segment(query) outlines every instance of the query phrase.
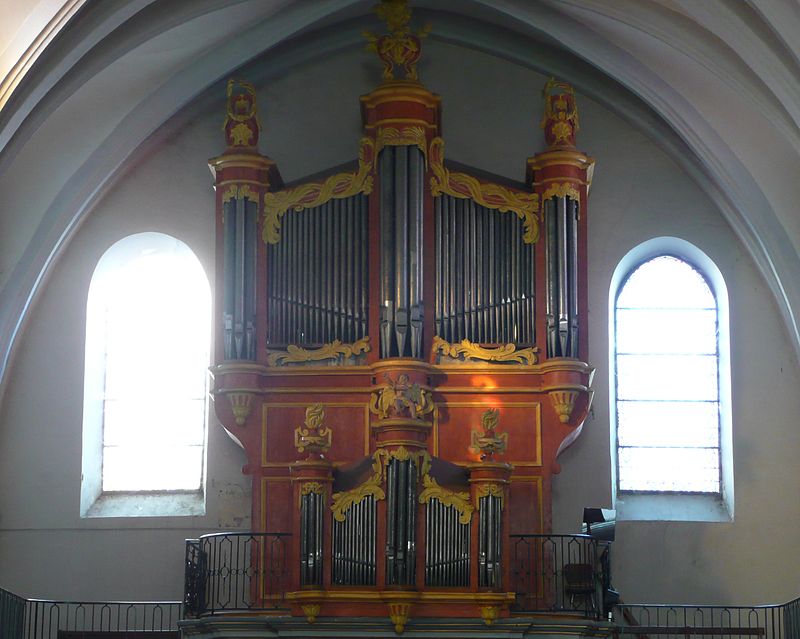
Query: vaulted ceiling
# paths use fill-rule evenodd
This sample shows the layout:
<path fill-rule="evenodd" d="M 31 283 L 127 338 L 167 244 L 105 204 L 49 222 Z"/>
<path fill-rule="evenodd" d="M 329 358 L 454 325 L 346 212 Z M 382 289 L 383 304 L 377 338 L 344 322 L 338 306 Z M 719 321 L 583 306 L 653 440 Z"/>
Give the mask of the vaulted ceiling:
<path fill-rule="evenodd" d="M 300 62 L 358 44 L 365 23 L 379 29 L 370 11 L 375 0 L 113 0 L 86 2 L 41 1 L 28 10 L 22 2 L 10 1 L 0 12 L 10 44 L 0 51 L 0 74 L 10 71 L 9 58 L 24 57 L 28 37 L 35 52 L 0 105 L 0 375 L 4 376 L 14 344 L 39 286 L 84 216 L 132 163 L 209 100 L 219 98 L 223 81 L 236 71 L 256 80 L 289 70 Z M 417 0 L 411 4 L 435 27 L 430 37 L 481 50 L 572 82 L 578 91 L 605 105 L 658 142 L 708 193 L 749 251 L 771 289 L 799 354 L 800 218 L 796 211 L 800 196 L 800 37 L 800 4 L 776 0 Z M 13 30 L 11 24 L 27 25 L 27 29 Z"/>

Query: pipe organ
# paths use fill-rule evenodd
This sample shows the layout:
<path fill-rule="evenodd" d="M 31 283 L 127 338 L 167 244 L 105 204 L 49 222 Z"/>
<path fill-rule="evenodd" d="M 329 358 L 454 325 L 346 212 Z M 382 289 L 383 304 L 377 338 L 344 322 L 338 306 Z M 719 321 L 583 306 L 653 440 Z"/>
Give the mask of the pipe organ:
<path fill-rule="evenodd" d="M 385 0 L 377 10 L 390 27 L 386 35 L 369 37 L 384 66 L 384 82 L 360 100 L 364 131 L 353 166 L 310 181 L 284 185 L 274 161 L 258 152 L 260 131 L 254 87 L 242 81 L 228 82 L 225 152 L 210 161 L 216 185 L 218 314 L 213 393 L 217 418 L 246 452 L 253 483 L 252 523 L 254 531 L 291 533 L 289 590 L 278 593 L 266 582 L 259 585 L 256 599 L 286 598 L 297 616 L 388 616 L 399 633 L 411 617 L 476 616 L 488 622 L 515 613 L 509 556 L 512 534 L 550 532 L 552 479 L 559 469 L 556 457 L 579 433 L 590 406 L 592 369 L 586 364 L 586 256 L 587 196 L 594 162 L 575 147 L 578 118 L 572 87 L 552 80 L 545 86 L 543 125 L 546 149 L 528 159 L 525 183 L 471 172 L 445 158 L 440 99 L 419 83 L 415 66 L 422 47 L 402 0 Z"/>

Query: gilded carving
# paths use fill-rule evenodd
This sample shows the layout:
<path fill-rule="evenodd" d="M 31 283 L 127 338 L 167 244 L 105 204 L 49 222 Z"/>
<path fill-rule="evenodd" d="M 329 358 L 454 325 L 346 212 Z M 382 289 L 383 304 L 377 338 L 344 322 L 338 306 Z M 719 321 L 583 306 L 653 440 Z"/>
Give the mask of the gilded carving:
<path fill-rule="evenodd" d="M 481 452 L 481 459 L 491 459 L 495 453 L 504 453 L 507 447 L 508 439 L 508 433 L 496 433 L 496 428 L 498 424 L 499 414 L 499 409 L 488 409 L 483 414 L 481 419 L 483 432 L 476 430 L 471 431 L 471 449 L 475 452 Z"/>
<path fill-rule="evenodd" d="M 320 454 L 326 452 L 330 448 L 332 441 L 332 432 L 328 427 L 324 426 L 324 408 L 322 404 L 315 404 L 307 408 L 305 417 L 304 426 L 298 426 L 295 430 L 295 446 L 300 453 L 307 451 L 311 454 L 315 453 Z"/>
<path fill-rule="evenodd" d="M 307 349 L 294 345 L 289 345 L 285 351 L 272 350 L 268 352 L 267 362 L 270 367 L 282 366 L 286 364 L 335 359 L 345 360 L 370 351 L 369 336 L 366 336 L 352 344 L 343 344 L 340 340 L 336 340 L 317 349 Z"/>
<path fill-rule="evenodd" d="M 486 348 L 465 339 L 456 344 L 451 344 L 438 336 L 433 337 L 433 353 L 440 352 L 445 355 L 456 359 L 462 356 L 466 359 L 473 359 L 494 362 L 515 362 L 521 364 L 532 365 L 538 362 L 538 347 L 531 347 L 517 350 L 517 346 L 511 343 L 494 348 Z"/>
<path fill-rule="evenodd" d="M 542 195 L 542 199 L 546 200 L 552 197 L 568 197 L 576 201 L 580 201 L 580 193 L 574 184 L 569 182 L 564 182 L 562 183 L 554 183 L 548 186 Z"/>
<path fill-rule="evenodd" d="M 567 83 L 550 78 L 543 89 L 544 107 L 544 112 L 540 127 L 544 130 L 546 143 L 552 147 L 566 147 L 575 148 L 575 136 L 579 128 L 579 119 L 575 100 L 574 89 Z"/>
<path fill-rule="evenodd" d="M 504 497 L 504 491 L 502 485 L 489 483 L 480 483 L 476 489 L 476 497 L 477 501 L 476 505 L 476 509 L 480 509 L 480 499 L 484 497 L 494 497 L 500 500 L 502 509 Z"/>
<path fill-rule="evenodd" d="M 373 457 L 373 462 L 372 467 L 373 473 L 372 477 L 365 482 L 355 488 L 345 492 L 332 494 L 332 503 L 331 508 L 334 520 L 344 522 L 346 518 L 345 514 L 350 507 L 359 503 L 366 497 L 371 496 L 377 501 L 385 499 L 385 493 L 381 485 L 382 485 L 384 474 L 384 464 L 382 459 L 380 453 L 386 451 L 378 451 Z"/>
<path fill-rule="evenodd" d="M 245 423 L 251 411 L 251 402 L 254 394 L 243 392 L 231 392 L 226 394 L 230 403 L 235 422 L 239 426 L 244 426 Z"/>
<path fill-rule="evenodd" d="M 372 193 L 373 183 L 372 173 L 375 156 L 375 143 L 368 137 L 361 140 L 359 154 L 359 164 L 356 173 L 348 172 L 335 174 L 322 181 L 303 184 L 296 187 L 274 192 L 269 192 L 264 195 L 264 219 L 263 240 L 269 244 L 275 244 L 280 241 L 281 219 L 290 208 L 298 212 L 308 208 L 319 206 L 332 199 L 348 198 L 360 193 L 367 194 Z"/>
<path fill-rule="evenodd" d="M 251 202 L 255 204 L 259 208 L 259 200 L 258 196 L 252 188 L 248 184 L 241 185 L 231 184 L 224 192 L 222 198 L 223 203 L 226 203 L 234 199 L 241 199 L 246 198 Z"/>
<path fill-rule="evenodd" d="M 386 419 L 390 417 L 407 417 L 413 419 L 420 419 L 433 410 L 434 406 L 429 392 L 416 383 L 410 384 L 408 374 L 401 373 L 394 381 L 386 374 L 387 385 L 372 393 L 370 401 L 370 410 L 381 419 Z"/>
<path fill-rule="evenodd" d="M 381 127 L 378 131 L 376 138 L 375 158 L 377 158 L 383 148 L 387 146 L 416 146 L 424 154 L 427 163 L 427 141 L 424 128 L 420 126 L 408 126 L 403 128 L 387 127 Z"/>
<path fill-rule="evenodd" d="M 311 494 L 315 494 L 324 495 L 324 490 L 322 484 L 318 482 L 306 482 L 301 485 L 300 494 L 302 496 Z"/>
<path fill-rule="evenodd" d="M 466 525 L 470 522 L 474 508 L 470 501 L 470 497 L 469 492 L 459 492 L 448 490 L 440 486 L 428 473 L 423 476 L 423 489 L 420 493 L 419 498 L 419 503 L 426 504 L 434 497 L 444 505 L 454 507 L 459 513 L 459 523 Z"/>
<path fill-rule="evenodd" d="M 481 606 L 480 610 L 481 616 L 484 622 L 487 626 L 491 626 L 499 618 L 500 608 L 499 606 L 494 606 L 488 605 L 486 606 Z"/>
<path fill-rule="evenodd" d="M 309 624 L 313 624 L 316 620 L 321 608 L 320 604 L 302 604 L 301 608 Z"/>
<path fill-rule="evenodd" d="M 375 12 L 380 19 L 386 23 L 389 34 L 378 36 L 366 31 L 362 34 L 368 39 L 367 49 L 376 53 L 384 64 L 383 75 L 384 80 L 394 80 L 394 69 L 396 65 L 402 67 L 405 73 L 405 80 L 418 81 L 416 65 L 421 55 L 421 38 L 425 37 L 431 28 L 427 25 L 416 34 L 412 33 L 409 24 L 411 17 L 411 10 L 407 7 L 407 0 L 384 0 L 375 7 Z"/>
<path fill-rule="evenodd" d="M 256 146 L 261 127 L 258 117 L 255 93 L 255 89 L 251 83 L 231 78 L 228 82 L 226 91 L 227 99 L 226 106 L 227 110 L 226 117 L 223 127 L 225 134 L 226 142 L 229 147 L 252 147 Z"/>
<path fill-rule="evenodd" d="M 400 602 L 393 602 L 388 604 L 390 618 L 392 623 L 394 624 L 395 631 L 399 634 L 403 633 L 405 626 L 408 621 L 411 605 L 410 603 Z"/>
<path fill-rule="evenodd" d="M 482 206 L 502 212 L 514 212 L 523 223 L 524 227 L 523 241 L 529 244 L 535 243 L 539 237 L 539 223 L 537 215 L 539 208 L 539 199 L 537 194 L 514 190 L 492 183 L 482 182 L 472 176 L 462 173 L 449 171 L 444 165 L 444 140 L 438 136 L 432 140 L 429 152 L 430 164 L 433 174 L 431 178 L 431 193 L 435 197 L 444 193 L 462 199 L 471 199 Z"/>
<path fill-rule="evenodd" d="M 568 423 L 571 417 L 579 393 L 577 390 L 565 389 L 553 390 L 549 391 L 550 398 L 556 413 L 561 423 Z"/>

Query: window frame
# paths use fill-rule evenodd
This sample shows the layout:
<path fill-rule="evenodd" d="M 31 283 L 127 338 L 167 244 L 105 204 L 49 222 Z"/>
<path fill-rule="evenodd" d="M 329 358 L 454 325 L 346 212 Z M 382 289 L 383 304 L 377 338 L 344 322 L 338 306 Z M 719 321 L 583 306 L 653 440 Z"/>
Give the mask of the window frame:
<path fill-rule="evenodd" d="M 731 401 L 730 384 L 729 311 L 727 289 L 721 272 L 711 259 L 695 245 L 675 237 L 657 237 L 642 243 L 627 253 L 615 268 L 609 292 L 609 401 L 610 443 L 613 502 L 621 520 L 729 521 L 733 519 L 734 508 Z M 632 273 L 641 265 L 659 256 L 670 256 L 679 259 L 697 271 L 706 281 L 717 303 L 717 370 L 719 413 L 719 439 L 720 493 L 627 490 L 620 490 L 618 465 L 616 347 L 616 309 L 617 299 Z"/>
<path fill-rule="evenodd" d="M 80 502 L 80 518 L 114 517 L 194 516 L 205 514 L 205 493 L 207 481 L 207 456 L 209 409 L 207 375 L 205 381 L 202 433 L 201 465 L 198 489 L 162 489 L 103 490 L 105 435 L 106 373 L 106 330 L 104 314 L 108 307 L 99 296 L 108 284 L 105 280 L 146 250 L 173 251 L 177 245 L 187 258 L 195 260 L 208 291 L 208 326 L 206 350 L 206 358 L 210 364 L 211 348 L 211 311 L 213 304 L 212 292 L 207 274 L 195 251 L 179 238 L 160 232 L 143 232 L 125 236 L 114 242 L 97 261 L 87 288 L 85 357 Z"/>

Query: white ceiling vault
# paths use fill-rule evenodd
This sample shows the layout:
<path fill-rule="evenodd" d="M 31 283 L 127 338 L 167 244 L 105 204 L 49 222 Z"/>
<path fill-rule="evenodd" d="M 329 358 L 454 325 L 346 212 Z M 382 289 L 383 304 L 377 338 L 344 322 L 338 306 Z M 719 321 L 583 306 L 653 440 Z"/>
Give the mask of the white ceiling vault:
<path fill-rule="evenodd" d="M 792 0 L 418 0 L 411 2 L 435 27 L 430 37 L 480 49 L 549 74 L 568 78 L 580 92 L 605 105 L 658 142 L 707 192 L 743 241 L 773 292 L 798 353 L 800 349 L 800 215 L 796 214 L 800 195 L 800 4 Z M 216 98 L 224 80 L 242 67 L 246 76 L 285 71 L 306 59 L 357 43 L 375 0 L 105 0 L 101 2 L 49 2 L 56 16 L 69 4 L 75 15 L 57 24 L 61 31 L 37 48 L 38 58 L 16 84 L 0 115 L 0 384 L 4 378 L 14 343 L 39 286 L 80 221 L 135 157 L 144 152 L 204 99 Z M 11 1 L 5 11 L 20 23 L 43 3 L 35 3 L 27 13 Z M 9 36 L 19 51 L 22 31 Z M 12 50 L 0 43 L 0 54 Z"/>

